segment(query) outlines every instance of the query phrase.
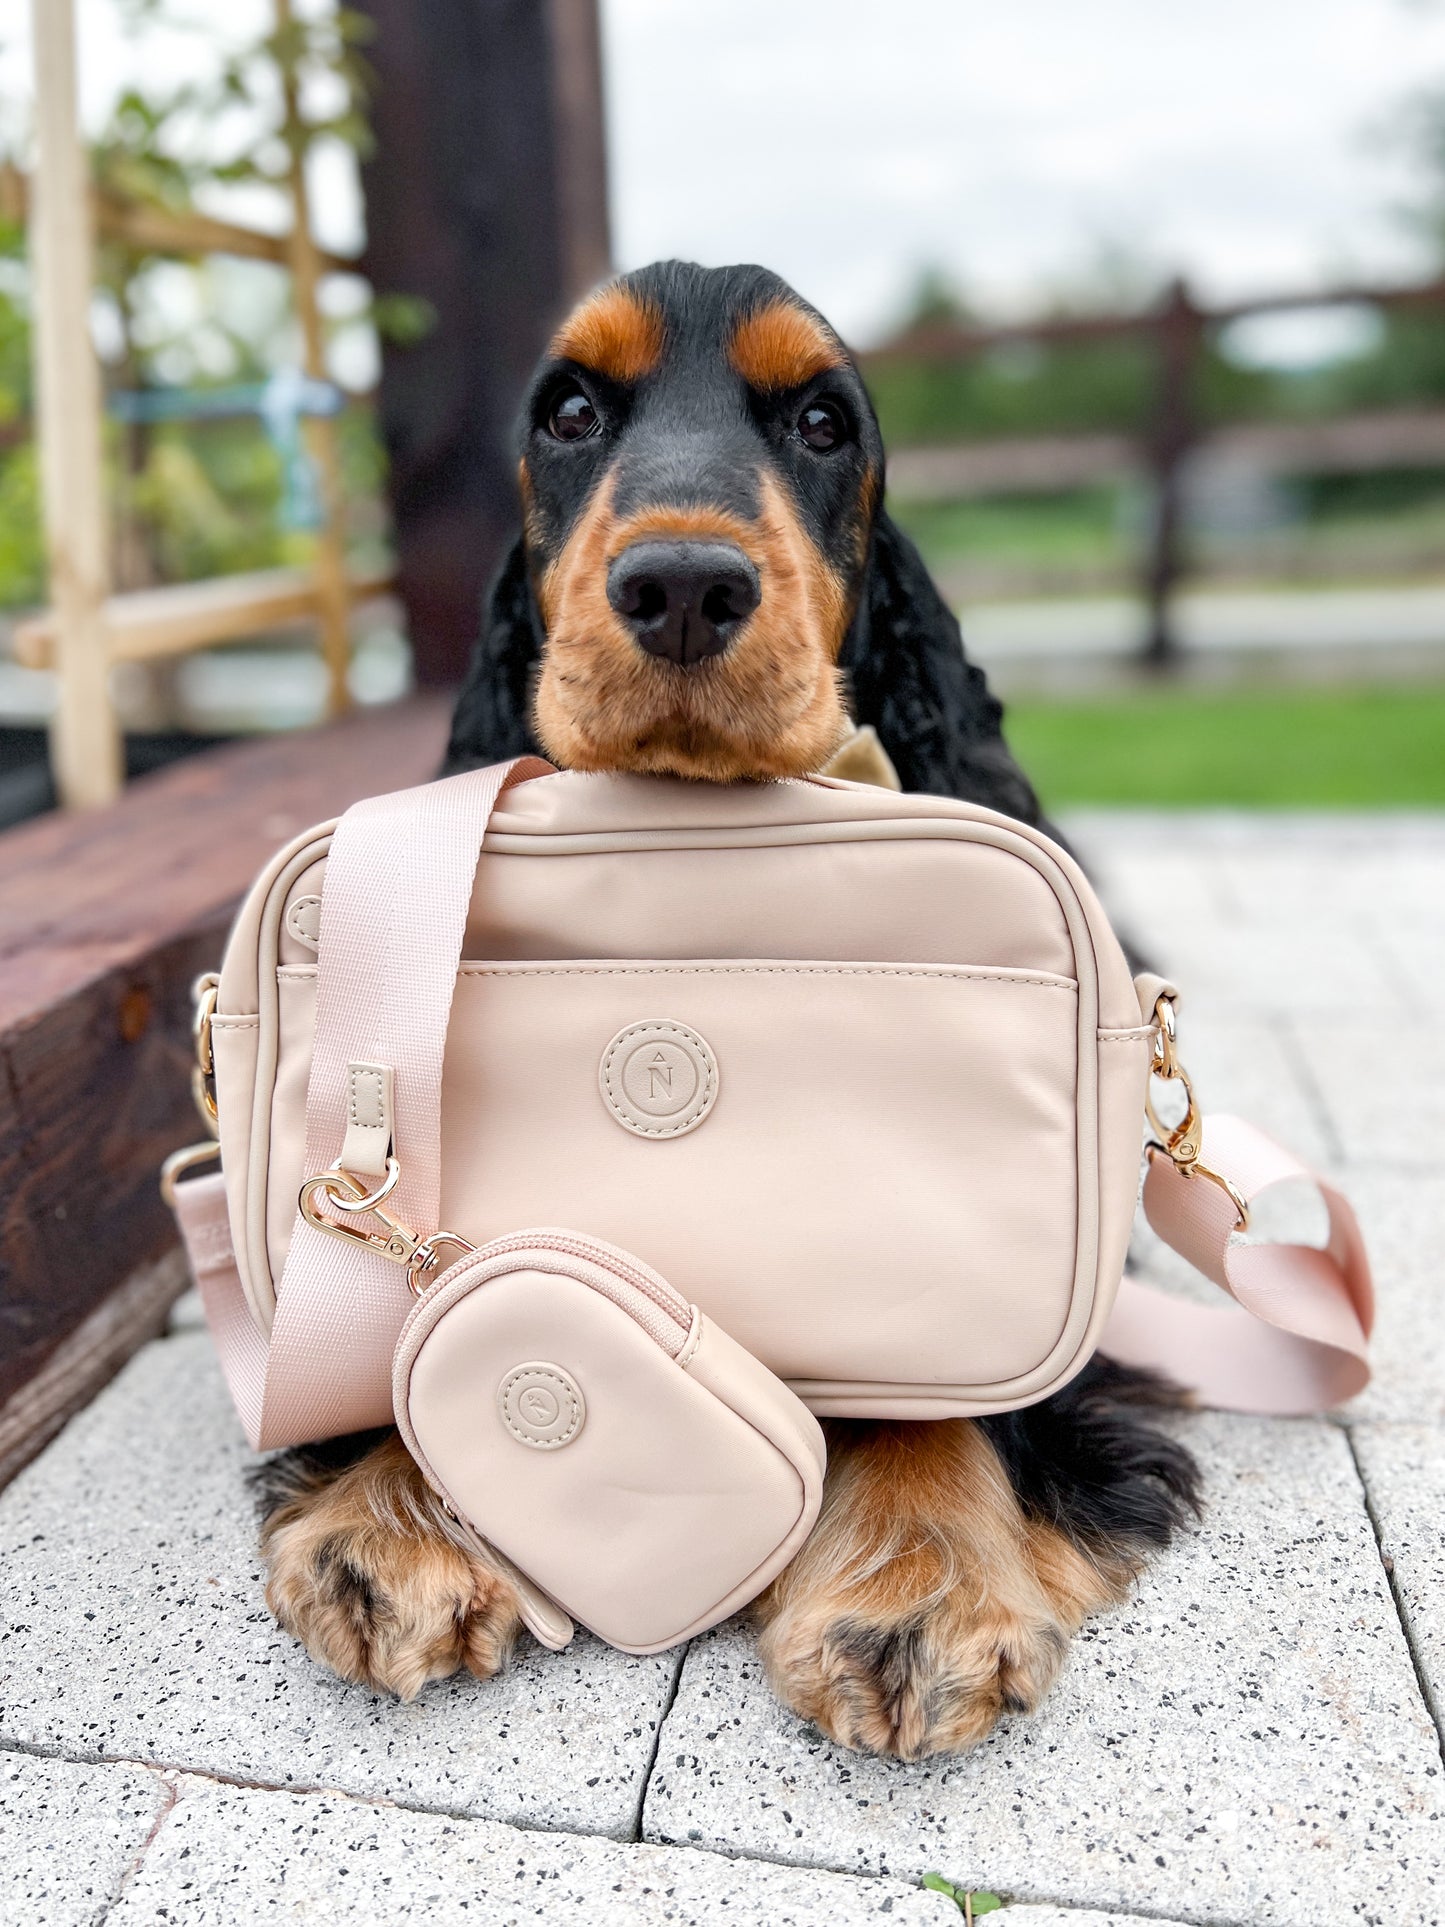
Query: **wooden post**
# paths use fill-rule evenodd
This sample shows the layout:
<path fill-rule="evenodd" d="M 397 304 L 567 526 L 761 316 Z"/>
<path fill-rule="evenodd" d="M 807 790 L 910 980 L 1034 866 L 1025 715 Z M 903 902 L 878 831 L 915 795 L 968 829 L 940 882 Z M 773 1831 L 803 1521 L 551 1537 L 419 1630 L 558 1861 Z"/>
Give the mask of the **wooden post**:
<path fill-rule="evenodd" d="M 609 272 L 611 256 L 598 0 L 548 0 L 548 26 L 552 52 L 552 90 L 557 186 L 557 209 L 564 298 L 572 302 Z"/>
<path fill-rule="evenodd" d="M 367 210 L 367 269 L 378 294 L 425 301 L 433 322 L 418 339 L 383 341 L 380 399 L 398 570 L 418 683 L 444 686 L 461 680 L 478 633 L 486 581 L 520 528 L 513 426 L 524 386 L 552 330 L 574 298 L 607 268 L 606 173 L 594 0 L 353 0 L 375 24 L 366 55 L 378 79 L 371 113 L 376 147 L 363 170 Z"/>
<path fill-rule="evenodd" d="M 349 707 L 348 671 L 350 662 L 349 597 L 347 584 L 345 511 L 337 427 L 332 417 L 307 417 L 302 428 L 317 477 L 323 517 L 316 539 L 315 565 L 318 621 L 328 680 L 328 713 L 334 716 Z M 306 144 L 290 38 L 295 24 L 291 0 L 275 0 L 275 19 L 280 40 L 278 64 L 282 82 L 293 216 L 289 246 L 294 308 L 301 328 L 304 372 L 316 380 L 327 380 L 323 324 L 318 297 L 323 263 L 312 230 L 306 168 Z"/>
<path fill-rule="evenodd" d="M 77 120 L 76 42 L 73 0 L 33 0 L 37 157 L 30 227 L 35 292 L 33 338 L 37 393 L 37 424 L 52 605 L 58 618 L 58 701 L 51 733 L 53 767 L 60 800 L 68 807 L 94 807 L 112 801 L 124 782 L 122 745 L 108 687 L 108 640 L 103 608 L 109 585 L 102 448 L 101 383 L 89 326 L 92 285 L 92 244 L 89 163 Z"/>
<path fill-rule="evenodd" d="M 1171 282 L 1157 323 L 1158 367 L 1155 413 L 1149 440 L 1149 462 L 1154 484 L 1154 522 L 1144 584 L 1149 619 L 1143 660 L 1154 670 L 1171 668 L 1178 655 L 1171 622 L 1171 597 L 1184 568 L 1182 488 L 1185 462 L 1196 435 L 1193 401 L 1193 374 L 1202 320 L 1182 278 Z"/>

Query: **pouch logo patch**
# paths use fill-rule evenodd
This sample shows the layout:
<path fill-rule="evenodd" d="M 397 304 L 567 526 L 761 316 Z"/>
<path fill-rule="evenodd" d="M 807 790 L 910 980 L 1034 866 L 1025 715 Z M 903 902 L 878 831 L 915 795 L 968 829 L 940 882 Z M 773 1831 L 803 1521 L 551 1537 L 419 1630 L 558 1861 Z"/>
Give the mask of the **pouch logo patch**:
<path fill-rule="evenodd" d="M 569 1373 L 551 1361 L 529 1361 L 510 1370 L 498 1387 L 498 1407 L 504 1425 L 519 1442 L 534 1449 L 555 1450 L 568 1444 L 577 1436 L 585 1420 L 585 1403 L 579 1386 Z"/>
<path fill-rule="evenodd" d="M 696 1128 L 705 1119 L 717 1097 L 719 1082 L 717 1060 L 706 1040 L 694 1028 L 674 1020 L 653 1020 L 624 1027 L 608 1044 L 599 1067 L 599 1085 L 603 1100 L 618 1123 L 638 1135 L 656 1139 L 680 1136 Z"/>

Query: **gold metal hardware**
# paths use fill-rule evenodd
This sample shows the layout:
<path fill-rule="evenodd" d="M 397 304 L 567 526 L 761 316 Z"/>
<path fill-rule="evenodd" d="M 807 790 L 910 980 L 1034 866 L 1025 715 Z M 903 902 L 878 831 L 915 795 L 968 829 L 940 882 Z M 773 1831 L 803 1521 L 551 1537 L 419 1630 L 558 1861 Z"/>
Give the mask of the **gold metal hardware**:
<path fill-rule="evenodd" d="M 193 1029 L 196 1063 L 192 1073 L 192 1094 L 202 1120 L 213 1137 L 218 1135 L 218 1113 L 215 1092 L 212 1022 L 216 1007 L 220 979 L 218 973 L 208 972 L 197 977 L 192 987 L 194 1003 Z"/>
<path fill-rule="evenodd" d="M 452 1232 L 438 1231 L 424 1238 L 380 1207 L 379 1200 L 389 1195 L 400 1178 L 400 1170 L 395 1159 L 389 1159 L 387 1177 L 377 1191 L 370 1193 L 349 1173 L 337 1166 L 307 1179 L 300 1189 L 298 1203 L 305 1220 L 328 1235 L 361 1245 L 376 1255 L 406 1268 L 411 1289 L 419 1295 L 425 1290 L 424 1276 L 438 1268 L 440 1248 L 451 1246 L 462 1256 L 476 1249 L 469 1241 Z M 369 1214 L 379 1219 L 385 1232 L 368 1231 L 322 1215 L 318 1200 L 348 1214 Z"/>
<path fill-rule="evenodd" d="M 396 1188 L 401 1176 L 400 1162 L 393 1156 L 387 1156 L 384 1178 L 376 1189 L 368 1193 L 363 1189 L 359 1196 L 345 1199 L 332 1195 L 327 1200 L 338 1210 L 353 1214 L 373 1212 Z M 345 1178 L 350 1186 L 356 1186 L 359 1182 L 352 1173 L 345 1172 L 339 1166 L 324 1175 Z"/>
<path fill-rule="evenodd" d="M 1204 1163 L 1201 1159 L 1203 1120 L 1190 1077 L 1178 1055 L 1176 1022 L 1173 1001 L 1163 994 L 1156 1000 L 1155 1015 L 1157 1026 L 1150 1077 L 1181 1085 L 1185 1101 L 1185 1116 L 1173 1127 L 1162 1122 L 1154 1106 L 1152 1086 L 1146 1093 L 1145 1109 L 1154 1137 L 1147 1148 L 1149 1156 L 1168 1155 L 1181 1178 L 1202 1177 L 1226 1192 L 1237 1213 L 1236 1231 L 1247 1231 L 1251 1217 L 1247 1200 L 1226 1176 Z"/>
<path fill-rule="evenodd" d="M 160 1189 L 163 1200 L 173 1211 L 176 1207 L 176 1182 L 183 1174 L 199 1164 L 220 1159 L 220 1146 L 214 1138 L 177 1150 L 168 1156 L 161 1167 Z"/>

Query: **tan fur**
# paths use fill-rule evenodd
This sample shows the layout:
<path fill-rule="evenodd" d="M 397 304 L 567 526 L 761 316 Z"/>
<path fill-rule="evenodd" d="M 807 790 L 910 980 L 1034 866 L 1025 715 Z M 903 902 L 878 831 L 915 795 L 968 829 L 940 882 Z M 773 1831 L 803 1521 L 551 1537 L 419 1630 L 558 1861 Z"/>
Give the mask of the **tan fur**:
<path fill-rule="evenodd" d="M 985 1736 L 1002 1713 L 1033 1710 L 1060 1667 L 1069 1637 L 1089 1612 L 1123 1598 L 1135 1573 L 1128 1561 L 1092 1562 L 1056 1530 L 1026 1517 L 984 1431 L 965 1421 L 831 1427 L 824 1508 L 809 1542 L 760 1603 L 761 1649 L 771 1683 L 784 1702 L 842 1745 L 909 1758 L 970 1747 Z"/>
<path fill-rule="evenodd" d="M 846 357 L 839 343 L 819 321 L 781 298 L 748 315 L 738 324 L 728 345 L 728 359 L 735 371 L 759 392 L 778 392 L 801 386 L 830 369 L 842 365 Z"/>
<path fill-rule="evenodd" d="M 633 383 L 654 370 L 662 358 L 665 336 L 663 320 L 658 308 L 626 288 L 613 283 L 596 290 L 569 316 L 552 340 L 550 352 L 554 358 L 570 359 L 617 382 Z"/>
<path fill-rule="evenodd" d="M 821 767 L 848 731 L 836 660 L 850 614 L 845 589 L 806 536 L 779 484 L 763 475 L 758 520 L 747 522 L 718 509 L 654 507 L 623 518 L 614 512 L 612 478 L 604 478 L 559 557 L 537 585 L 548 637 L 534 706 L 538 737 L 553 760 L 574 769 L 666 773 L 713 781 L 806 774 Z M 758 568 L 763 601 L 723 655 L 685 670 L 645 654 L 606 601 L 607 567 L 629 544 L 640 539 L 677 536 L 735 542 Z"/>
<path fill-rule="evenodd" d="M 503 1668 L 521 1623 L 511 1582 L 490 1568 L 423 1479 L 398 1436 L 393 1435 L 330 1482 L 304 1486 L 266 1520 L 261 1543 L 268 1567 L 267 1602 L 278 1623 L 341 1677 L 411 1700 L 430 1679 L 448 1677 L 463 1667 L 484 1680 Z"/>

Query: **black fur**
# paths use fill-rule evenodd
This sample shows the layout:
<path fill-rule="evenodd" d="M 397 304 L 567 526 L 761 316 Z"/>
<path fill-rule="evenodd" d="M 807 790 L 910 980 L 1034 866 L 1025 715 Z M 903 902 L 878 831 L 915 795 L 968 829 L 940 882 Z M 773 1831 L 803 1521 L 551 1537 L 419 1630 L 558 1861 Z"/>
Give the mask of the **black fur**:
<path fill-rule="evenodd" d="M 979 1420 L 994 1445 L 1027 1512 L 1059 1528 L 1087 1550 L 1140 1552 L 1164 1546 L 1201 1510 L 1200 1475 L 1196 1461 L 1180 1443 L 1138 1418 L 1138 1410 L 1173 1407 L 1183 1403 L 1176 1389 L 1154 1374 L 1126 1367 L 1097 1354 L 1066 1388 L 1032 1407 Z"/>
<path fill-rule="evenodd" d="M 1035 826 L 1043 821 L 1038 797 L 1008 750 L 1002 731 L 1003 704 L 988 689 L 983 671 L 967 659 L 959 624 L 939 593 L 915 545 L 883 511 L 875 524 L 860 603 L 839 660 L 851 679 L 854 721 L 874 725 L 906 791 L 950 796 L 996 809 Z"/>
<path fill-rule="evenodd" d="M 529 580 L 524 540 L 519 534 L 498 571 L 488 594 L 482 629 L 453 716 L 443 775 L 449 775 L 528 753 L 541 753 L 530 720 L 532 688 L 542 646 L 541 621 Z"/>
<path fill-rule="evenodd" d="M 245 1477 L 262 1524 L 285 1506 L 328 1484 L 390 1435 L 391 1428 L 376 1428 L 282 1451 L 250 1468 Z"/>

